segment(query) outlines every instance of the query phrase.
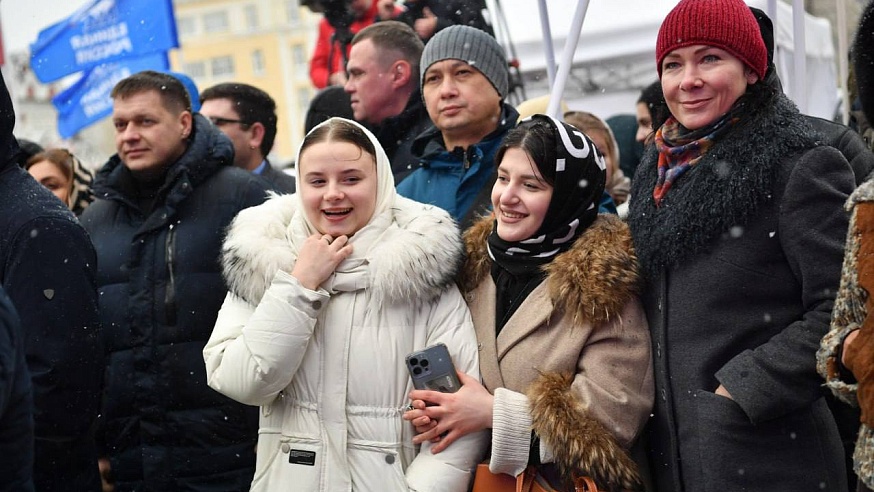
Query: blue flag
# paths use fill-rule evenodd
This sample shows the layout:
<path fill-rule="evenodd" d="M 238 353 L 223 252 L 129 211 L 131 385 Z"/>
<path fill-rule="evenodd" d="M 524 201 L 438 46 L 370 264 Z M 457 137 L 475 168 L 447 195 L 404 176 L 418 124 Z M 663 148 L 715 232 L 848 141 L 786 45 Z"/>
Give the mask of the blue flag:
<path fill-rule="evenodd" d="M 110 96 L 112 89 L 120 80 L 143 70 L 167 71 L 170 67 L 165 51 L 138 58 L 132 58 L 95 67 L 85 72 L 76 83 L 53 98 L 52 102 L 58 111 L 58 132 L 62 138 L 69 138 L 85 127 L 111 114 L 113 101 Z"/>
<path fill-rule="evenodd" d="M 171 0 L 92 0 L 69 17 L 41 31 L 36 41 L 31 44 L 31 68 L 41 82 L 47 83 L 71 74 L 106 63 L 166 51 L 179 45 Z"/>

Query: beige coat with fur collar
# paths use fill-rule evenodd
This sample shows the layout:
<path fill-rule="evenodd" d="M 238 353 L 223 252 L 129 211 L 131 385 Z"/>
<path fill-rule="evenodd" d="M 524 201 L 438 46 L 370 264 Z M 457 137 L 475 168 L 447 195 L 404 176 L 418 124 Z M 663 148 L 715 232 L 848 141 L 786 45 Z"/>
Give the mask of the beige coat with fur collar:
<path fill-rule="evenodd" d="M 636 293 L 638 275 L 628 227 L 615 216 L 602 215 L 579 237 L 572 248 L 547 265 L 548 279 L 535 288 L 505 325 L 499 336 L 495 337 L 495 285 L 490 275 L 491 260 L 486 250 L 486 240 L 494 224 L 490 217 L 474 225 L 464 237 L 468 254 L 460 284 L 472 313 L 480 350 L 480 365 L 485 386 L 495 395 L 491 471 L 517 475 L 527 464 L 531 429 L 541 438 L 541 461 L 555 463 L 562 471 L 577 470 L 594 477 L 599 485 L 627 489 L 640 488 L 636 468 L 625 452 L 634 442 L 650 413 L 654 395 L 650 341 L 646 320 Z"/>

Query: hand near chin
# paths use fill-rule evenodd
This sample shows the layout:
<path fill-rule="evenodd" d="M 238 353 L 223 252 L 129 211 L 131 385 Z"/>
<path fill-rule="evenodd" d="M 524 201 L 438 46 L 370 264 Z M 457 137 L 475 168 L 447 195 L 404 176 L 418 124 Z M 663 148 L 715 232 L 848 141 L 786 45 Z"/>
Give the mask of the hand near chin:
<path fill-rule="evenodd" d="M 315 290 L 336 270 L 338 265 L 352 253 L 352 245 L 348 244 L 348 237 L 344 235 L 335 238 L 326 234 L 314 234 L 306 239 L 300 250 L 297 261 L 291 273 L 306 289 Z"/>

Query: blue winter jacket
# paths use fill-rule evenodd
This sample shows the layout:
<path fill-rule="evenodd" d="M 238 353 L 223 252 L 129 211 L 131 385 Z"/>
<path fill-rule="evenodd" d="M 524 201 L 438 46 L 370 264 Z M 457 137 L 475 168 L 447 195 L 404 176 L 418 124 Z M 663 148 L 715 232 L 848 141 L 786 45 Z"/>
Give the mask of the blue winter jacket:
<path fill-rule="evenodd" d="M 263 202 L 268 186 L 264 180 L 232 165 L 233 149 L 231 142 L 200 115 L 195 115 L 193 139 L 185 153 L 168 171 L 151 213 L 144 215 L 134 199 L 132 176 L 116 155 L 98 173 L 93 188 L 97 199 L 84 213 L 81 220 L 93 238 L 99 261 L 97 284 L 100 296 L 100 315 L 107 343 L 108 356 L 102 444 L 110 462 L 117 490 L 163 490 L 248 491 L 254 471 L 259 409 L 239 404 L 207 387 L 202 352 L 227 291 L 220 271 L 219 254 L 225 228 L 240 210 Z"/>
<path fill-rule="evenodd" d="M 452 150 L 446 149 L 440 130 L 432 126 L 417 137 L 413 144 L 413 154 L 419 155 L 422 166 L 397 185 L 398 194 L 423 203 L 435 205 L 449 212 L 456 221 L 461 222 L 484 186 L 490 186 L 492 176 L 495 171 L 494 156 L 506 133 L 514 127 L 519 116 L 517 111 L 510 105 L 502 103 L 501 119 L 496 129 L 477 144 L 469 146 L 466 150 L 458 147 Z"/>
<path fill-rule="evenodd" d="M 507 133 L 515 127 L 519 114 L 512 106 L 504 103 L 502 107 L 502 117 L 498 128 L 480 142 L 469 147 L 466 151 L 458 147 L 451 151 L 446 149 L 440 130 L 433 126 L 418 136 L 413 144 L 413 152 L 419 155 L 421 167 L 397 185 L 398 194 L 417 201 L 435 205 L 449 212 L 456 221 L 465 229 L 475 219 L 467 214 L 476 201 L 480 201 L 475 205 L 485 211 L 491 208 L 490 196 L 479 194 L 484 187 L 492 187 L 496 170 L 494 160 L 496 152 Z M 615 205 L 609 194 L 605 191 L 599 203 L 599 213 L 617 213 Z"/>

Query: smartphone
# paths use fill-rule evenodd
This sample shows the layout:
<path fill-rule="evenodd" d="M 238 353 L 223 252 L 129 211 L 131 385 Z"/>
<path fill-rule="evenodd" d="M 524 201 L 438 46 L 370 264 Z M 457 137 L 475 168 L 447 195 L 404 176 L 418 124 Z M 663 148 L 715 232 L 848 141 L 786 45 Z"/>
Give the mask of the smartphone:
<path fill-rule="evenodd" d="M 423 350 L 414 352 L 406 356 L 406 364 L 415 389 L 424 389 L 450 393 L 456 392 L 461 386 L 457 373 L 447 348 L 442 342 Z"/>

